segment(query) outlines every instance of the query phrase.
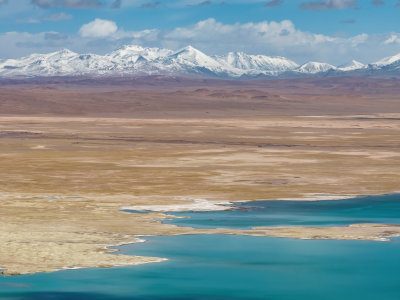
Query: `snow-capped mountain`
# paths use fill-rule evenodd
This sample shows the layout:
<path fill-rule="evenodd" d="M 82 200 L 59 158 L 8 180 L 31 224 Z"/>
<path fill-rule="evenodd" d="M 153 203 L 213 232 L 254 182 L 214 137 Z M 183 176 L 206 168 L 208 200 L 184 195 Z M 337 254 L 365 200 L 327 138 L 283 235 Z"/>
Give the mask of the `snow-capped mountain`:
<path fill-rule="evenodd" d="M 189 46 L 171 54 L 167 56 L 158 58 L 154 62 L 159 69 L 162 70 L 174 73 L 207 73 L 222 74 L 227 72 L 228 70 L 213 58 L 196 49 L 191 46 Z"/>
<path fill-rule="evenodd" d="M 282 57 L 273 57 L 262 55 L 251 55 L 241 52 L 230 52 L 226 55 L 210 56 L 190 46 L 184 48 L 177 51 L 159 48 L 147 48 L 133 45 L 129 45 L 105 55 L 89 54 L 79 54 L 66 49 L 46 54 L 34 54 L 18 59 L 12 59 L 0 60 L 0 77 L 7 78 L 28 77 L 65 76 L 137 76 L 141 75 L 206 76 L 229 78 L 249 78 L 263 76 L 276 77 L 309 76 L 340 76 L 347 74 L 367 75 L 378 74 L 400 75 L 400 54 L 385 58 L 372 64 L 366 65 L 354 60 L 338 67 L 322 62 L 309 62 L 300 66 L 293 61 Z"/>
<path fill-rule="evenodd" d="M 362 63 L 355 60 L 353 60 L 345 64 L 341 65 L 338 68 L 337 66 L 337 70 L 345 72 L 347 71 L 351 71 L 363 69 L 367 67 L 367 65 L 363 64 Z"/>
<path fill-rule="evenodd" d="M 186 47 L 175 52 L 167 49 L 153 48 L 145 48 L 138 46 L 126 46 L 103 56 L 92 54 L 78 54 L 68 50 L 63 50 L 47 54 L 35 54 L 19 59 L 12 59 L 0 61 L 0 76 L 7 77 L 57 76 L 88 75 L 96 76 L 101 75 L 128 75 L 161 74 L 210 75 L 228 77 L 239 77 L 243 75 L 257 75 L 262 74 L 274 75 L 296 68 L 297 64 L 287 59 L 264 56 L 254 56 L 241 53 L 235 54 L 231 53 L 226 56 L 212 57 L 190 46 Z"/>
<path fill-rule="evenodd" d="M 326 63 L 316 62 L 309 62 L 302 65 L 294 70 L 296 72 L 307 74 L 313 74 L 322 73 L 326 72 L 330 70 L 334 70 L 337 68 L 332 65 Z"/>
<path fill-rule="evenodd" d="M 400 61 L 400 53 L 394 56 L 386 57 L 372 64 L 373 65 L 377 67 L 380 67 L 387 66 Z"/>
<path fill-rule="evenodd" d="M 245 53 L 241 52 L 230 52 L 226 55 L 222 56 L 215 56 L 215 58 L 218 62 L 231 68 L 236 69 L 242 70 L 246 73 L 252 72 L 256 73 L 262 71 L 271 74 L 278 74 L 284 72 L 293 70 L 299 66 L 296 63 L 288 59 L 281 57 L 272 57 L 261 55 L 249 55 Z"/>
<path fill-rule="evenodd" d="M 0 76 L 5 77 L 21 77 L 44 76 L 77 75 L 84 75 L 90 73 L 89 70 L 97 70 L 98 75 L 103 73 L 113 67 L 108 58 L 100 55 L 92 54 L 80 55 L 64 48 L 63 50 L 47 54 L 35 54 L 19 59 L 11 59 L 0 62 Z"/>
<path fill-rule="evenodd" d="M 380 69 L 381 70 L 392 71 L 396 71 L 400 70 L 400 52 L 399 54 L 389 57 L 384 58 L 374 63 L 370 64 L 370 68 L 374 70 Z"/>
<path fill-rule="evenodd" d="M 161 57 L 165 57 L 173 53 L 173 51 L 167 49 L 157 48 L 146 48 L 134 45 L 127 45 L 107 55 L 112 61 L 118 62 L 125 61 L 134 63 L 142 59 L 146 61 L 151 61 Z"/>

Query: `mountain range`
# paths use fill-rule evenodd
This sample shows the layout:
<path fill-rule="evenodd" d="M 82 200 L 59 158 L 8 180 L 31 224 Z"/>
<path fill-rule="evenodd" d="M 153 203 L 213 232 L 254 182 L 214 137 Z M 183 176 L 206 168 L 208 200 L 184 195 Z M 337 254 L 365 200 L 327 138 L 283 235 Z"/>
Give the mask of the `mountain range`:
<path fill-rule="evenodd" d="M 0 60 L 0 78 L 7 78 L 65 76 L 135 76 L 156 75 L 191 76 L 230 78 L 291 77 L 348 76 L 400 76 L 400 54 L 369 64 L 363 64 L 354 60 L 346 64 L 337 67 L 327 63 L 319 62 L 310 62 L 300 65 L 289 59 L 282 57 L 274 57 L 262 55 L 251 55 L 241 52 L 230 52 L 226 55 L 210 56 L 190 46 L 184 48 L 177 51 L 159 48 L 147 48 L 134 45 L 129 45 L 105 55 L 89 54 L 79 54 L 66 49 L 46 54 L 34 54 L 18 59 L 12 59 Z"/>

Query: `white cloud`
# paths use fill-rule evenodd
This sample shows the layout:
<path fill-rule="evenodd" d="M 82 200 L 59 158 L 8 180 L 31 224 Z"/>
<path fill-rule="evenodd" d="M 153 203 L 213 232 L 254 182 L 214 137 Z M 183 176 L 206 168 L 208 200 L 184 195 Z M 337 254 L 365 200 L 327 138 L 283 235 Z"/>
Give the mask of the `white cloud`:
<path fill-rule="evenodd" d="M 303 61 L 305 56 L 316 59 L 324 59 L 327 57 L 322 57 L 329 49 L 329 45 L 345 43 L 349 44 L 354 43 L 353 39 L 361 43 L 359 36 L 347 40 L 336 38 L 320 34 L 306 32 L 296 29 L 294 24 L 290 21 L 286 20 L 279 22 L 269 22 L 224 24 L 213 19 L 208 19 L 189 26 L 176 28 L 169 31 L 159 31 L 156 39 L 160 45 L 169 48 L 179 48 L 190 44 L 210 54 L 218 54 L 230 51 L 243 51 L 248 53 L 287 56 L 299 61 Z M 134 42 L 145 44 L 148 42 L 146 34 L 139 39 Z M 334 53 L 337 50 L 331 49 Z M 154 41 L 154 31 L 152 34 Z"/>
<path fill-rule="evenodd" d="M 173 49 L 178 49 L 189 44 L 210 55 L 221 54 L 231 51 L 242 51 L 252 54 L 260 54 L 287 57 L 299 63 L 303 63 L 307 61 L 322 61 L 337 65 L 356 59 L 366 63 L 372 62 L 387 56 L 395 55 L 400 52 L 400 33 L 395 32 L 380 34 L 363 34 L 347 37 L 332 36 L 299 30 L 289 19 L 279 22 L 258 22 L 225 24 L 214 19 L 207 19 L 188 26 L 175 28 L 168 30 L 150 29 L 139 31 L 123 31 L 113 21 L 97 19 L 87 24 L 83 25 L 77 34 L 70 35 L 54 32 L 49 32 L 34 34 L 16 32 L 0 34 L 0 44 L 8 46 L 0 48 L 0 58 L 18 57 L 32 53 L 43 53 L 57 50 L 61 48 L 67 48 L 80 53 L 94 53 L 103 54 L 128 43 L 152 47 L 163 47 Z"/>
<path fill-rule="evenodd" d="M 386 45 L 393 44 L 400 44 L 400 35 L 396 34 L 392 34 L 389 38 L 384 41 L 385 46 Z"/>
<path fill-rule="evenodd" d="M 79 31 L 79 35 L 83 37 L 96 38 L 102 38 L 110 36 L 116 33 L 118 29 L 118 28 L 115 22 L 108 20 L 100 19 L 96 18 L 95 20 L 87 24 L 82 25 L 82 26 Z"/>
<path fill-rule="evenodd" d="M 133 43 L 150 46 L 158 46 L 175 49 L 183 47 L 189 44 L 209 54 L 221 54 L 230 51 L 242 51 L 253 54 L 261 54 L 287 57 L 301 63 L 311 60 L 328 62 L 337 65 L 355 59 L 365 62 L 371 62 L 385 56 L 396 54 L 400 51 L 398 44 L 389 44 L 385 42 L 392 34 L 379 34 L 373 35 L 363 34 L 347 37 L 339 37 L 331 36 L 299 30 L 289 19 L 279 22 L 269 22 L 224 24 L 211 18 L 189 26 L 180 27 L 167 31 L 158 30 L 137 32 L 133 34 L 128 32 L 124 33 L 132 37 Z"/>

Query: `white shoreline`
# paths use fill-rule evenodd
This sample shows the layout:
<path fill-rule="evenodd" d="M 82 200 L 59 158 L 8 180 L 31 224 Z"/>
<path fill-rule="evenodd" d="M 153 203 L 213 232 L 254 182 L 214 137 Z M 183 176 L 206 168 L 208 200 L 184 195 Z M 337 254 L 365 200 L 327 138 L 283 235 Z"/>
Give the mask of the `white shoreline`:
<path fill-rule="evenodd" d="M 340 200 L 361 197 L 361 195 L 349 194 L 336 195 L 315 193 L 304 194 L 304 197 L 292 198 L 264 199 L 249 200 L 217 201 L 202 199 L 182 199 L 182 204 L 149 205 L 142 205 L 124 206 L 119 209 L 122 210 L 130 210 L 142 212 L 176 212 L 195 211 L 199 212 L 214 211 L 225 211 L 235 209 L 235 203 L 266 201 L 311 201 L 334 200 Z"/>
<path fill-rule="evenodd" d="M 193 202 L 185 202 L 181 204 L 176 204 L 154 205 L 143 205 L 127 206 L 121 207 L 121 210 L 150 211 L 153 212 L 173 212 L 196 211 L 220 211 L 231 210 L 235 202 L 246 202 L 244 201 L 212 201 L 204 199 L 186 199 Z"/>
<path fill-rule="evenodd" d="M 356 198 L 362 197 L 362 195 L 350 194 L 333 195 L 329 194 L 311 193 L 307 193 L 309 194 L 304 194 L 304 197 L 292 198 L 279 198 L 274 200 L 285 201 L 313 201 L 332 200 L 340 200 Z"/>

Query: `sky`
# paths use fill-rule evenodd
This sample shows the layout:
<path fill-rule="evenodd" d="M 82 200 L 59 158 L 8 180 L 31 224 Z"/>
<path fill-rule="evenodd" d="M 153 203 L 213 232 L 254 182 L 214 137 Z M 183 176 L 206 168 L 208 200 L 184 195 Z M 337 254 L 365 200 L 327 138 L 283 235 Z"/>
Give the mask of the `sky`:
<path fill-rule="evenodd" d="M 164 0 L 0 0 L 0 59 L 16 58 L 34 53 L 47 53 L 66 48 L 79 53 L 105 54 L 126 45 L 132 44 L 147 47 L 160 47 L 175 50 L 190 45 L 209 55 L 219 55 L 232 51 L 241 51 L 251 54 L 258 54 L 287 57 L 301 64 L 310 61 L 328 62 L 337 66 L 355 59 L 363 63 L 370 63 L 387 56 L 400 54 L 400 0 Z"/>

